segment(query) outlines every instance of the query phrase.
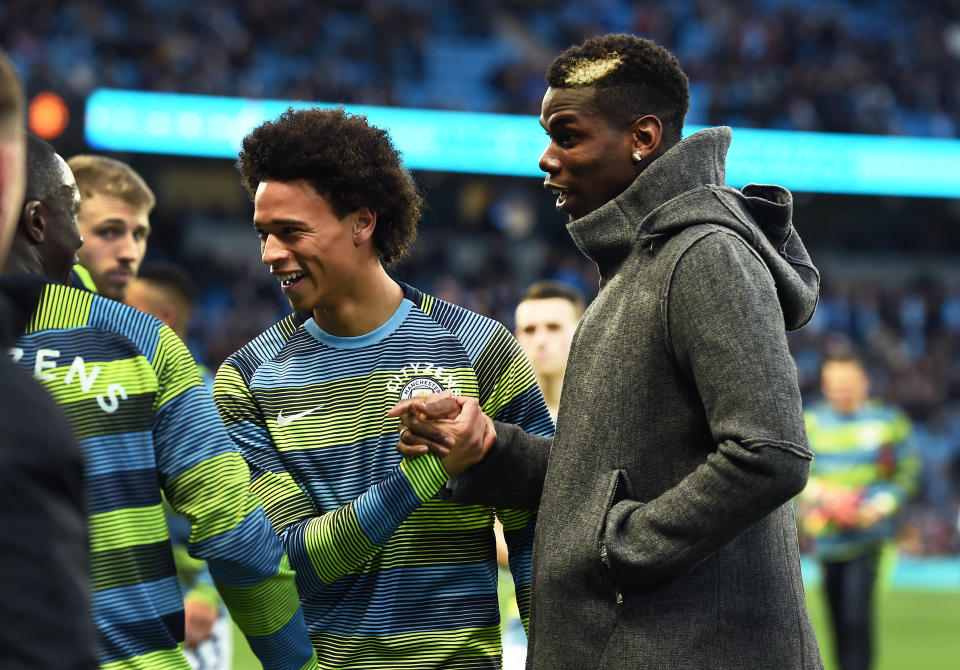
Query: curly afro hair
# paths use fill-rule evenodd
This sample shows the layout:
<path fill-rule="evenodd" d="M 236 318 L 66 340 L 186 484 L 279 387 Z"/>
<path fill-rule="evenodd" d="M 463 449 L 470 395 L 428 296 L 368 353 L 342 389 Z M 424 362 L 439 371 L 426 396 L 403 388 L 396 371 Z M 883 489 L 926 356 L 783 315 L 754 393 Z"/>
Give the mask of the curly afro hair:
<path fill-rule="evenodd" d="M 596 88 L 595 104 L 600 112 L 617 123 L 628 124 L 646 114 L 653 114 L 659 118 L 663 127 L 663 138 L 669 147 L 680 141 L 684 121 L 689 105 L 689 83 L 675 56 L 665 48 L 649 40 L 626 34 L 609 34 L 589 39 L 564 51 L 549 66 L 545 79 L 551 88 L 579 88 L 591 86 Z"/>
<path fill-rule="evenodd" d="M 274 121 L 263 123 L 244 138 L 237 163 L 245 187 L 252 199 L 261 181 L 292 181 L 304 179 L 329 201 L 336 215 L 341 218 L 365 206 L 378 215 L 373 237 L 375 248 L 382 261 L 389 264 L 401 258 L 415 238 L 422 200 L 410 175 L 401 165 L 400 158 L 386 131 L 370 125 L 365 116 L 345 113 L 342 108 L 330 109 L 317 108 L 296 110 L 290 107 Z"/>

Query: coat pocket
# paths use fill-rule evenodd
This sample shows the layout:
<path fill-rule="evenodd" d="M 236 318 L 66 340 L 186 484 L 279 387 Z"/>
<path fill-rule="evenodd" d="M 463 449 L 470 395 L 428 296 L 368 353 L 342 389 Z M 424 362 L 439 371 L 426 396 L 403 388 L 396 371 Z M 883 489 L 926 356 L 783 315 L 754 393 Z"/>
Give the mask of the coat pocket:
<path fill-rule="evenodd" d="M 605 503 L 596 534 L 599 560 L 601 564 L 603 572 L 611 586 L 612 592 L 617 604 L 622 604 L 623 600 L 622 590 L 613 575 L 605 537 L 605 530 L 610 510 L 619 502 L 633 497 L 628 474 L 623 470 L 618 469 L 610 473 L 608 477 L 605 494 Z"/>

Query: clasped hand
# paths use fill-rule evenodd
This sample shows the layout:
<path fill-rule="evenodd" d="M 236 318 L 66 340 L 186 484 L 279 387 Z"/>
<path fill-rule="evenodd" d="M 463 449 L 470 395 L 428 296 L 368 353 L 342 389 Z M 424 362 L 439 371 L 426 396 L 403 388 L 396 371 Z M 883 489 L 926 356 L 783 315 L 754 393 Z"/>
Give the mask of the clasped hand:
<path fill-rule="evenodd" d="M 483 413 L 476 398 L 452 395 L 449 391 L 427 397 L 403 400 L 388 412 L 388 417 L 399 417 L 403 427 L 397 449 L 404 457 L 413 458 L 433 452 L 439 459 L 450 476 L 454 476 L 482 460 L 496 439 L 496 435 L 492 420 Z"/>

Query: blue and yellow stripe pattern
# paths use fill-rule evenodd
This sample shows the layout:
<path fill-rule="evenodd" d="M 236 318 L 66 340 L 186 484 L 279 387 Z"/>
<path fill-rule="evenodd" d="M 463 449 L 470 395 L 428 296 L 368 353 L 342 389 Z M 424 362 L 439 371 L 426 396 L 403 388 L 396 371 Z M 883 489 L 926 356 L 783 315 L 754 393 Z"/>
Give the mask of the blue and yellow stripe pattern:
<path fill-rule="evenodd" d="M 236 452 L 199 377 L 195 363 L 175 333 L 159 321 L 132 308 L 79 289 L 47 284 L 27 329 L 11 351 L 13 359 L 37 377 L 64 410 L 83 448 L 91 548 L 93 618 L 99 634 L 99 655 L 103 669 L 189 670 L 181 649 L 184 636 L 183 602 L 173 561 L 161 489 L 172 507 L 191 521 L 189 552 L 206 561 L 229 610 L 266 666 L 293 670 L 316 667 L 287 559 L 249 485 L 249 471 L 240 454 Z"/>
<path fill-rule="evenodd" d="M 214 397 L 228 430 L 250 465 L 253 485 L 276 532 L 283 537 L 295 571 L 310 634 L 322 668 L 501 668 L 501 648 L 493 522 L 498 516 L 504 524 L 523 622 L 529 615 L 530 562 L 535 518 L 533 513 L 443 502 L 437 495 L 447 480 L 446 470 L 433 455 L 405 461 L 396 450 L 399 423 L 386 414 L 401 398 L 447 390 L 478 398 L 486 414 L 539 434 L 551 435 L 554 428 L 529 363 L 513 336 L 497 322 L 404 286 L 405 298 L 391 319 L 373 332 L 354 338 L 335 337 L 323 332 L 308 315 L 290 315 L 229 358 L 217 374 Z"/>
<path fill-rule="evenodd" d="M 847 560 L 878 548 L 885 541 L 893 539 L 896 531 L 896 517 L 906 501 L 916 491 L 921 463 L 920 455 L 910 439 L 911 423 L 903 411 L 877 402 L 869 402 L 851 414 L 840 413 L 824 401 L 804 411 L 809 443 L 814 454 L 807 486 L 798 499 L 802 513 L 801 527 L 815 542 L 815 551 L 820 558 L 827 561 Z M 828 512 L 830 501 L 843 496 L 858 498 L 858 521 L 851 526 L 835 523 Z"/>

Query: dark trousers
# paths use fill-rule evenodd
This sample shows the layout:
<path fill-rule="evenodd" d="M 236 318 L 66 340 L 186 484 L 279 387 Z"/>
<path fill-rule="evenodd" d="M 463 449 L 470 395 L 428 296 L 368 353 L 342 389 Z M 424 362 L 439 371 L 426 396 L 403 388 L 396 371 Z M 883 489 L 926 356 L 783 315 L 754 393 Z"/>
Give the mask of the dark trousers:
<path fill-rule="evenodd" d="M 873 641 L 874 597 L 881 549 L 879 548 L 873 552 L 847 561 L 827 562 L 822 564 L 826 593 L 832 618 L 837 658 L 840 670 L 869 670 L 872 663 L 874 647 Z"/>

